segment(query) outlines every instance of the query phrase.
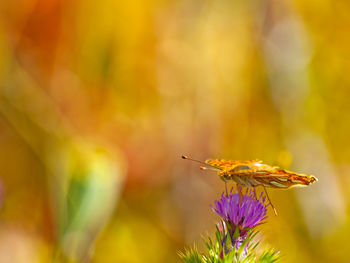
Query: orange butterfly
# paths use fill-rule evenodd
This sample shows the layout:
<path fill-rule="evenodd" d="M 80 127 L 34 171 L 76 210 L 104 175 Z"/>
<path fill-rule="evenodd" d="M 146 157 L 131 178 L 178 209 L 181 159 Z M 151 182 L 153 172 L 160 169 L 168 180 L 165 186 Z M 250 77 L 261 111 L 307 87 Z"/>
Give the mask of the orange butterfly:
<path fill-rule="evenodd" d="M 203 162 L 190 158 L 186 156 L 182 156 L 182 158 L 198 162 L 207 166 L 210 166 L 211 168 L 201 166 L 200 169 L 209 169 L 216 170 L 218 175 L 225 182 L 226 194 L 227 192 L 227 182 L 233 181 L 237 183 L 238 186 L 248 187 L 254 188 L 261 185 L 263 187 L 267 197 L 276 214 L 277 214 L 267 194 L 266 187 L 286 189 L 296 186 L 306 186 L 318 180 L 317 178 L 311 175 L 301 174 L 263 164 L 260 160 L 237 161 L 213 159 Z M 240 187 L 239 188 L 240 193 Z"/>

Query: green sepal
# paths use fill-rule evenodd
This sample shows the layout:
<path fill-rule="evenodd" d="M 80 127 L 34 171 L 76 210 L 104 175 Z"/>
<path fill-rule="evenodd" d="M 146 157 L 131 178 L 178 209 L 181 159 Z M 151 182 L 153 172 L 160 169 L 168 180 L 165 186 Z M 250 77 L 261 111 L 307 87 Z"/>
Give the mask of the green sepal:
<path fill-rule="evenodd" d="M 238 239 L 240 236 L 240 232 L 238 227 L 236 227 L 234 232 L 233 237 L 234 239 Z"/>

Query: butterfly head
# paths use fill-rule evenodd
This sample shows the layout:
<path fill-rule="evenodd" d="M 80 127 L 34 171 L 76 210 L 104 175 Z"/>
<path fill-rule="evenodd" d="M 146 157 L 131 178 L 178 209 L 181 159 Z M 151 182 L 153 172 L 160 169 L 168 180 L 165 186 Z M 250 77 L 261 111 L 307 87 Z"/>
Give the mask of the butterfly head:
<path fill-rule="evenodd" d="M 232 177 L 229 171 L 224 169 L 225 170 L 221 170 L 217 172 L 218 175 L 220 179 L 224 181 L 224 182 L 228 182 L 233 179 L 230 177 Z"/>

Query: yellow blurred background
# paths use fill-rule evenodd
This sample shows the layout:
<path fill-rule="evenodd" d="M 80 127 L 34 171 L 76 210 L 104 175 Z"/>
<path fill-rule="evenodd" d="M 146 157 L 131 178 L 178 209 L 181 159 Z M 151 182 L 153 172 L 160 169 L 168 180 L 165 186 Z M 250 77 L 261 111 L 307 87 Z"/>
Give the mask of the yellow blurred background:
<path fill-rule="evenodd" d="M 281 262 L 349 262 L 350 148 L 350 5 L 349 1 L 313 0 L 225 0 L 219 1 L 119 0 L 2 0 L 0 8 L 0 262 L 95 262 L 143 263 L 148 262 L 180 262 L 177 252 L 195 243 L 202 249 L 201 235 L 212 234 L 218 219 L 208 206 L 223 192 L 223 184 L 212 171 L 200 171 L 197 164 L 181 160 L 181 154 L 187 154 L 195 158 L 262 159 L 267 163 L 318 177 L 318 182 L 306 188 L 268 191 L 279 213 L 276 218 L 270 209 L 268 223 L 260 227 L 262 242 L 281 251 Z"/>

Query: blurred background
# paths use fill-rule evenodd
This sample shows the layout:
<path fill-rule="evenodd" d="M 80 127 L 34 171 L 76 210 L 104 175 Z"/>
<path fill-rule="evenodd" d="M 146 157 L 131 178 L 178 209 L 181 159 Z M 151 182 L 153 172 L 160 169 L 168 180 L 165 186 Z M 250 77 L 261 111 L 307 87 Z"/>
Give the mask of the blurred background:
<path fill-rule="evenodd" d="M 126 262 L 180 262 L 177 252 L 194 243 L 202 250 L 201 235 L 212 234 L 218 219 L 209 207 L 225 187 L 213 171 L 200 171 L 198 165 L 180 158 L 184 154 L 200 159 L 219 158 L 244 160 L 258 158 L 269 164 L 316 176 L 320 181 L 308 187 L 288 190 L 269 190 L 270 196 L 279 214 L 276 218 L 270 209 L 268 223 L 260 227 L 262 242 L 281 251 L 281 262 L 350 262 L 348 254 L 350 231 L 349 209 L 350 203 L 350 73 L 350 5 L 348 1 L 314 0 L 232 0 L 212 1 L 133 0 L 127 1 L 103 0 L 2 0 L 0 9 L 0 262 Z"/>

